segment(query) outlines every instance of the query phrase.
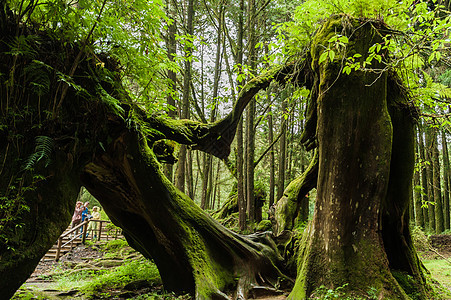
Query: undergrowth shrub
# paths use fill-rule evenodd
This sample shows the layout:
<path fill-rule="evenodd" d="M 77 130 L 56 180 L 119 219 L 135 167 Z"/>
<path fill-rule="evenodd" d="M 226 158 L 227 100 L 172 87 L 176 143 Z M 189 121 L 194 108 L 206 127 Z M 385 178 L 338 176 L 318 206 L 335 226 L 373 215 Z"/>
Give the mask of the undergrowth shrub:
<path fill-rule="evenodd" d="M 413 226 L 411 230 L 411 234 L 413 242 L 417 251 L 424 252 L 428 251 L 430 249 L 431 245 L 427 235 L 426 234 L 419 226 Z"/>
<path fill-rule="evenodd" d="M 139 280 L 145 280 L 149 282 L 149 285 L 155 286 L 161 284 L 161 279 L 156 265 L 152 262 L 143 258 L 138 260 L 125 261 L 123 265 L 118 267 L 113 270 L 97 276 L 91 281 L 87 282 L 80 290 L 88 297 L 94 296 L 96 292 L 104 291 L 108 289 L 120 289 L 131 282 Z"/>

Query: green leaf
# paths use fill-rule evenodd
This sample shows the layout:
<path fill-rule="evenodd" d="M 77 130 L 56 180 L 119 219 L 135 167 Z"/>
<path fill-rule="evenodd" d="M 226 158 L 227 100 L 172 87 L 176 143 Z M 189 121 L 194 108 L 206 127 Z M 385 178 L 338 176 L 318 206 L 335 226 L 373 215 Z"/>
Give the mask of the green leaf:
<path fill-rule="evenodd" d="M 442 53 L 441 55 L 441 52 L 436 52 L 436 60 L 439 61 L 441 57 Z"/>
<path fill-rule="evenodd" d="M 320 64 L 327 59 L 328 55 L 328 51 L 324 51 L 321 55 L 319 59 L 319 62 Z"/>
<path fill-rule="evenodd" d="M 368 52 L 370 53 L 374 53 L 375 49 L 376 51 L 377 44 L 375 44 L 369 48 Z"/>
<path fill-rule="evenodd" d="M 341 36 L 340 38 L 339 36 L 339 41 L 345 44 L 348 44 L 349 42 L 348 38 L 345 36 Z"/>
<path fill-rule="evenodd" d="M 432 63 L 431 62 L 434 58 L 436 54 L 436 52 L 432 52 L 429 56 L 428 61 L 428 63 Z"/>
<path fill-rule="evenodd" d="M 347 74 L 348 76 L 350 74 L 352 70 L 350 66 L 346 66 L 344 67 L 342 72 Z"/>
<path fill-rule="evenodd" d="M 331 63 L 333 61 L 335 56 L 335 52 L 332 50 L 330 50 L 329 52 L 329 56 Z"/>
<path fill-rule="evenodd" d="M 338 41 L 337 40 L 337 36 L 336 35 L 332 37 L 327 41 L 330 43 Z"/>

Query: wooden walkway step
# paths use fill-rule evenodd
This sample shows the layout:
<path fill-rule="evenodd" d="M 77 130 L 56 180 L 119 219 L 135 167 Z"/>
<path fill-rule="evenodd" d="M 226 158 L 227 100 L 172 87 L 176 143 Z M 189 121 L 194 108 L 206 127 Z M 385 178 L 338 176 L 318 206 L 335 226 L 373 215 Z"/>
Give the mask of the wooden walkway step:
<path fill-rule="evenodd" d="M 111 221 L 101 220 L 87 220 L 73 228 L 69 226 L 58 239 L 52 247 L 47 252 L 41 259 L 41 261 L 57 261 L 62 256 L 69 252 L 74 248 L 80 245 L 85 243 L 86 240 L 104 240 L 106 241 L 110 240 L 123 239 L 124 237 L 118 229 L 113 232 L 107 231 L 106 225 Z M 88 234 L 81 234 L 80 231 L 82 228 L 85 233 L 90 222 L 98 222 L 97 231 L 93 232 L 88 232 Z M 97 237 L 94 239 L 94 235 Z"/>

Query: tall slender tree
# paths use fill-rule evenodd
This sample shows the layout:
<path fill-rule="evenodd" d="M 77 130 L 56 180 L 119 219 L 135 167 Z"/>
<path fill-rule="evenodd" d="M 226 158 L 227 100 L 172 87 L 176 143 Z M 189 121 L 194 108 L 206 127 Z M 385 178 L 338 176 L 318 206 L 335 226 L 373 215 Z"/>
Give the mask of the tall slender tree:
<path fill-rule="evenodd" d="M 271 207 L 275 202 L 275 164 L 274 147 L 271 147 L 269 154 L 269 167 L 270 171 L 269 178 L 269 207 Z M 268 110 L 268 136 L 269 142 L 271 145 L 274 141 L 273 127 L 273 118 L 271 104 L 271 88 L 272 87 L 268 88 L 267 97 L 269 107 Z"/>
<path fill-rule="evenodd" d="M 245 190 L 245 179 L 244 156 L 244 132 L 243 119 L 244 118 L 240 117 L 237 130 L 237 198 L 239 209 L 239 226 L 241 231 L 244 231 L 246 227 L 247 214 L 247 210 Z M 240 73 L 242 72 L 243 56 L 244 22 L 244 15 L 245 5 L 244 0 L 239 0 L 238 18 L 237 39 L 236 64 Z M 237 84 L 239 91 L 242 82 L 238 81 Z"/>
<path fill-rule="evenodd" d="M 216 39 L 216 45 L 214 69 L 213 84 L 213 89 L 211 97 L 213 106 L 210 116 L 210 123 L 215 121 L 218 108 L 218 93 L 220 81 L 222 59 L 223 59 L 222 55 L 223 35 L 224 13 L 225 6 L 224 1 L 220 0 L 217 9 L 213 14 L 216 16 L 216 20 L 212 17 L 211 18 L 215 24 L 214 25 L 217 34 Z M 210 209 L 211 207 L 210 203 L 211 197 L 211 193 L 213 185 L 212 177 L 213 169 L 213 159 L 211 155 L 205 154 L 204 158 L 202 190 L 201 207 L 205 209 Z"/>
<path fill-rule="evenodd" d="M 444 230 L 450 229 L 450 173 L 448 145 L 445 130 L 441 130 L 441 142 L 442 148 L 443 170 L 443 200 L 444 224 Z"/>
<path fill-rule="evenodd" d="M 256 105 L 254 97 L 250 102 L 247 109 L 246 124 L 247 153 L 246 157 L 247 165 L 246 181 L 247 185 L 246 189 L 247 207 L 247 212 L 250 222 L 255 221 L 255 209 L 254 186 L 254 165 L 255 143 L 255 130 L 254 126 L 255 108 Z M 248 0 L 247 17 L 247 36 L 248 64 L 251 68 L 251 72 L 255 73 L 256 61 L 256 47 L 257 42 L 256 29 L 256 0 Z"/>
<path fill-rule="evenodd" d="M 424 228 L 428 230 L 430 229 L 429 216 L 429 211 L 430 207 L 429 203 L 430 195 L 428 176 L 428 167 L 426 163 L 426 148 L 424 142 L 424 129 L 421 123 L 417 127 L 419 132 L 418 137 L 418 145 L 421 163 L 421 172 L 422 194 L 422 208 L 424 220 Z"/>
<path fill-rule="evenodd" d="M 427 202 L 428 208 L 429 232 L 435 232 L 436 228 L 435 204 L 435 198 L 433 184 L 433 146 L 434 142 L 432 130 L 430 128 L 426 128 L 425 133 L 425 157 L 427 162 L 425 167 L 426 171 L 427 192 L 429 201 Z"/>
<path fill-rule="evenodd" d="M 182 97 L 181 116 L 179 116 L 183 119 L 189 119 L 189 103 L 191 87 L 191 82 L 192 78 L 191 74 L 192 70 L 192 59 L 193 51 L 192 40 L 194 37 L 194 25 L 193 20 L 195 12 L 194 9 L 194 0 L 188 0 L 185 6 L 186 12 L 186 22 L 184 25 L 186 29 L 186 33 L 185 34 L 187 39 L 184 46 L 184 66 L 183 89 Z M 176 180 L 176 187 L 183 192 L 185 188 L 186 160 L 186 155 L 187 149 L 185 145 L 182 145 L 180 148 L 178 165 L 177 169 Z"/>
<path fill-rule="evenodd" d="M 440 163 L 438 145 L 438 129 L 434 127 L 431 131 L 431 143 L 432 141 L 431 147 L 432 153 L 433 179 L 432 184 L 433 182 L 434 200 L 435 204 L 434 208 L 435 218 L 435 233 L 439 234 L 444 231 L 444 219 L 442 198 L 441 185 L 441 180 Z"/>
<path fill-rule="evenodd" d="M 419 136 L 417 131 L 416 134 L 416 139 L 415 137 L 417 153 L 416 158 L 416 163 L 418 167 L 415 169 L 414 178 L 414 198 L 413 196 L 414 201 L 413 205 L 415 210 L 414 217 L 415 215 L 415 224 L 420 227 L 424 229 L 425 227 L 423 212 L 422 203 L 421 183 L 420 180 L 421 168 L 418 166 L 421 166 L 420 150 L 419 143 Z"/>
<path fill-rule="evenodd" d="M 170 62 L 175 63 L 175 59 L 177 46 L 176 39 L 176 6 L 173 0 L 168 0 L 166 4 L 166 12 L 168 17 L 166 41 L 167 52 L 168 58 Z M 170 91 L 167 96 L 167 100 L 168 108 L 167 113 L 169 117 L 175 119 L 176 115 L 176 110 L 175 96 L 177 92 L 176 87 L 176 74 L 171 67 L 168 71 L 168 87 Z M 172 180 L 173 174 L 173 164 L 165 164 L 165 173 L 166 177 Z"/>
<path fill-rule="evenodd" d="M 277 195 L 277 199 L 281 199 L 283 195 L 285 181 L 286 163 L 286 139 L 287 133 L 286 135 L 287 121 L 287 114 L 286 110 L 287 108 L 286 99 L 282 100 L 282 104 L 281 113 L 282 111 L 281 120 L 281 137 L 279 141 L 279 157 L 278 172 Z"/>

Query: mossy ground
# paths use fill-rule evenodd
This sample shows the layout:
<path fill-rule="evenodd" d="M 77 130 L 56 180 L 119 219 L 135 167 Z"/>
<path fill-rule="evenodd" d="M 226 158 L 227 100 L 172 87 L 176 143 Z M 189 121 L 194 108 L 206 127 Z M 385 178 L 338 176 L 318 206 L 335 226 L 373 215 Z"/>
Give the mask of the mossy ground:
<path fill-rule="evenodd" d="M 431 273 L 433 278 L 437 280 L 438 282 L 442 284 L 443 288 L 447 289 L 450 299 L 451 297 L 451 266 L 450 262 L 444 259 L 428 259 L 422 261 L 425 266 Z"/>
<path fill-rule="evenodd" d="M 186 296 L 176 296 L 164 291 L 159 273 L 154 263 L 130 248 L 124 240 L 115 240 L 106 244 L 100 243 L 89 246 L 82 246 L 73 252 L 71 258 L 63 257 L 60 262 L 54 264 L 44 272 L 36 276 L 31 277 L 16 293 L 12 299 L 18 300 L 31 299 L 190 299 Z"/>

